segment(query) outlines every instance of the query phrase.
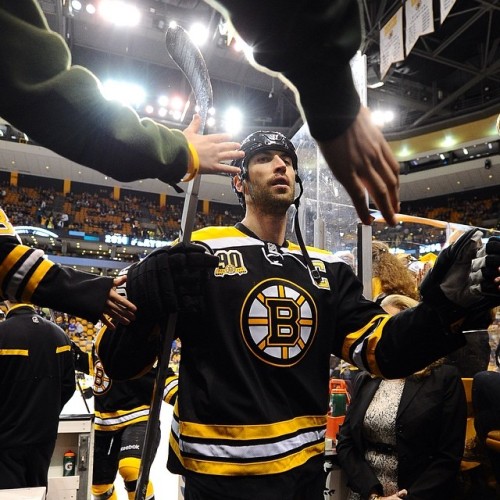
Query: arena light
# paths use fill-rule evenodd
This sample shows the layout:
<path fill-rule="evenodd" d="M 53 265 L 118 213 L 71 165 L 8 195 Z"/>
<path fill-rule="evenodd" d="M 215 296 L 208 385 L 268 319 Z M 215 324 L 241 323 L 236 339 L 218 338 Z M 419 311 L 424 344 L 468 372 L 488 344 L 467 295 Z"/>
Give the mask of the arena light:
<path fill-rule="evenodd" d="M 374 124 L 380 127 L 382 127 L 391 122 L 394 120 L 394 113 L 390 110 L 385 110 L 377 109 L 379 110 L 375 110 L 371 113 L 371 117 Z"/>
<path fill-rule="evenodd" d="M 226 112 L 224 116 L 224 120 L 223 122 L 225 131 L 229 133 L 236 134 L 241 130 L 243 122 L 243 115 L 241 111 L 234 107 L 230 107 Z"/>
<path fill-rule="evenodd" d="M 124 27 L 126 26 L 130 27 L 137 26 L 139 23 L 141 18 L 141 14 L 138 8 L 131 4 L 118 0 L 103 0 L 99 6 L 99 14 L 106 20 L 118 26 Z"/>
<path fill-rule="evenodd" d="M 168 104 L 169 100 L 167 96 L 166 95 L 162 95 L 158 97 L 158 104 L 163 107 L 166 107 Z"/>
<path fill-rule="evenodd" d="M 113 80 L 111 79 L 103 83 L 102 92 L 105 98 L 109 100 L 115 100 L 120 102 L 137 108 L 145 101 L 146 95 L 145 91 L 141 86 L 132 83 Z"/>
<path fill-rule="evenodd" d="M 80 11 L 82 8 L 82 3 L 78 0 L 72 0 L 71 4 L 72 8 L 76 11 Z"/>
<path fill-rule="evenodd" d="M 207 27 L 200 23 L 194 23 L 189 30 L 189 33 L 195 44 L 199 47 L 204 45 L 208 39 L 209 33 Z"/>

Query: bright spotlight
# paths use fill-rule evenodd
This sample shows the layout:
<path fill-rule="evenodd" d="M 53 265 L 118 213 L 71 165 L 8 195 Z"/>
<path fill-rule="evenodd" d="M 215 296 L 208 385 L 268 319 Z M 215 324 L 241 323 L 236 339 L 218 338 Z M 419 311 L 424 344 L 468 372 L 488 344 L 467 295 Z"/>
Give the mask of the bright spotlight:
<path fill-rule="evenodd" d="M 76 11 L 80 11 L 82 7 L 82 3 L 78 0 L 72 0 L 71 4 L 72 8 Z"/>
<path fill-rule="evenodd" d="M 163 107 L 166 107 L 168 103 L 169 100 L 167 96 L 166 95 L 162 95 L 158 97 L 158 104 Z"/>
<path fill-rule="evenodd" d="M 119 0 L 106 0 L 101 2 L 99 8 L 99 12 L 102 17 L 108 21 L 118 26 L 127 26 L 131 27 L 139 24 L 141 18 L 141 14 L 138 8 L 135 6 Z"/>
<path fill-rule="evenodd" d="M 199 47 L 204 45 L 208 39 L 209 34 L 208 30 L 205 26 L 200 23 L 195 23 L 190 27 L 189 33 L 195 44 Z"/>
<path fill-rule="evenodd" d="M 176 96 L 170 101 L 170 107 L 174 110 L 180 110 L 183 108 L 184 104 L 183 100 L 180 97 Z"/>
<path fill-rule="evenodd" d="M 207 118 L 206 124 L 208 127 L 212 127 L 214 126 L 216 122 L 214 117 L 212 116 L 211 116 Z"/>
<path fill-rule="evenodd" d="M 139 107 L 145 100 L 146 94 L 143 88 L 139 85 L 130 83 L 113 80 L 109 80 L 103 83 L 102 92 L 105 98 L 109 100 L 115 100 L 134 107 Z"/>
<path fill-rule="evenodd" d="M 226 112 L 224 116 L 224 129 L 229 133 L 236 134 L 241 130 L 243 121 L 243 116 L 240 110 L 231 106 Z"/>
<path fill-rule="evenodd" d="M 91 3 L 90 3 L 86 5 L 86 9 L 87 13 L 92 15 L 96 13 L 96 7 Z"/>

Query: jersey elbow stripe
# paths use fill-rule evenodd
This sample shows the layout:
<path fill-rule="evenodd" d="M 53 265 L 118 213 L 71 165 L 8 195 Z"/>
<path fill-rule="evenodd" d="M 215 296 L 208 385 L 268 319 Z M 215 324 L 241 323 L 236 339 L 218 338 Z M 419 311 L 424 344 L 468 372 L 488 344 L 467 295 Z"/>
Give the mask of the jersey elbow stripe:
<path fill-rule="evenodd" d="M 36 288 L 48 271 L 54 264 L 44 258 L 44 253 L 40 250 L 32 249 L 23 245 L 18 245 L 4 258 L 0 271 L 0 282 L 3 296 L 13 298 L 27 302 L 31 302 L 31 297 Z"/>
<path fill-rule="evenodd" d="M 71 346 L 67 345 L 63 345 L 65 346 L 60 346 L 56 348 L 56 354 L 57 354 L 70 351 L 71 350 Z"/>
<path fill-rule="evenodd" d="M 354 365 L 361 369 L 376 375 L 381 375 L 375 357 L 375 351 L 378 343 L 382 335 L 384 326 L 391 316 L 385 314 L 376 316 L 366 325 L 361 329 L 348 335 L 345 339 L 342 351 L 342 356 L 346 359 L 351 359 Z"/>

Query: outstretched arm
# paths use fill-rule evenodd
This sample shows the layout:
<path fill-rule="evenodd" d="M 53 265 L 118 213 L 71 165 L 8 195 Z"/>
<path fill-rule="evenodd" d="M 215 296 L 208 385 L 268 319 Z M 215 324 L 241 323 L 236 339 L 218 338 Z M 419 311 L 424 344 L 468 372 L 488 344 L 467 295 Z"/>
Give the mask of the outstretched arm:
<path fill-rule="evenodd" d="M 82 67 L 72 66 L 70 52 L 63 38 L 49 28 L 42 11 L 34 0 L 19 1 L 7 0 L 0 3 L 0 30 L 2 37 L 0 56 L 2 67 L 0 74 L 0 115 L 40 144 L 73 161 L 125 182 L 148 178 L 157 178 L 169 184 L 176 184 L 184 177 L 193 158 L 188 143 L 189 139 L 199 158 L 201 173 L 234 173 L 234 167 L 225 166 L 221 161 L 240 157 L 239 144 L 229 141 L 229 136 L 219 134 L 195 135 L 196 131 L 185 131 L 170 129 L 150 119 L 141 119 L 132 108 L 106 99 L 101 92 L 101 84 L 94 74 Z"/>
<path fill-rule="evenodd" d="M 395 225 L 395 214 L 399 209 L 399 166 L 381 132 L 370 120 L 367 111 L 360 107 L 360 100 L 353 83 L 350 62 L 361 44 L 362 28 L 358 2 L 339 0 L 320 0 L 313 2 L 298 1 L 294 2 L 276 1 L 271 3 L 261 0 L 250 2 L 242 2 L 235 0 L 207 0 L 230 19 L 243 40 L 252 47 L 253 58 L 261 67 L 279 74 L 296 89 L 298 103 L 308 124 L 311 135 L 315 138 L 332 172 L 349 194 L 361 220 L 368 225 L 371 221 L 364 194 L 366 189 L 388 223 Z"/>

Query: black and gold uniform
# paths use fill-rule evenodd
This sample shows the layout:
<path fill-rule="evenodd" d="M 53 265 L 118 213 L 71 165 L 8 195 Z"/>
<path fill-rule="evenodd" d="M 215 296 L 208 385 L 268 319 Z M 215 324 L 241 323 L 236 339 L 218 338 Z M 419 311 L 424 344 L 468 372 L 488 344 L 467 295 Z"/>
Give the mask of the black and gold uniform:
<path fill-rule="evenodd" d="M 43 251 L 26 246 L 21 243 L 13 227 L 4 211 L 0 208 L 0 299 L 7 300 L 11 299 L 17 302 L 27 302 L 65 312 L 87 319 L 95 323 L 99 320 L 101 313 L 108 298 L 109 291 L 113 286 L 113 277 L 102 277 L 58 265 L 47 259 Z"/>
<path fill-rule="evenodd" d="M 134 499 L 147 423 L 149 416 L 151 400 L 156 374 L 156 368 L 151 369 L 144 375 L 133 380 L 121 381 L 111 380 L 106 374 L 93 348 L 91 353 L 82 352 L 73 342 L 73 349 L 76 369 L 94 377 L 93 389 L 95 416 L 94 424 L 95 434 L 93 476 L 92 492 L 96 499 L 103 500 L 118 498 L 113 486 L 118 470 L 123 479 L 130 498 Z M 164 401 L 173 405 L 177 394 L 177 375 L 169 370 L 163 394 Z M 147 491 L 147 500 L 154 499 L 153 486 L 150 481 Z M 157 433 L 159 445 L 160 434 L 159 428 Z"/>
<path fill-rule="evenodd" d="M 196 231 L 191 239 L 210 248 L 219 259 L 219 265 L 208 281 L 205 294 L 205 311 L 202 316 L 192 314 L 177 321 L 183 348 L 179 375 L 181 383 L 173 419 L 168 467 L 172 472 L 190 476 L 190 480 L 201 481 L 208 498 L 217 498 L 217 494 L 227 486 L 228 498 L 248 499 L 255 498 L 264 499 L 295 498 L 292 493 L 318 475 L 318 461 L 322 460 L 328 400 L 329 361 L 331 353 L 371 373 L 388 377 L 404 377 L 464 342 L 460 335 L 447 335 L 426 304 L 394 317 L 388 316 L 379 306 L 363 297 L 361 284 L 348 265 L 334 258 L 330 252 L 308 248 L 311 259 L 321 278 L 317 282 L 312 276 L 297 245 L 287 242 L 281 246 L 261 240 L 240 223 L 235 227 L 212 227 Z M 116 333 L 105 332 L 98 346 L 99 355 L 111 376 L 132 376 L 139 368 L 137 360 L 142 358 L 145 363 L 152 352 L 138 325 L 130 325 L 124 334 L 120 325 Z M 260 476 L 266 487 L 260 489 L 255 476 Z M 253 479 L 252 484 L 244 483 L 250 475 Z"/>
<path fill-rule="evenodd" d="M 46 486 L 49 466 L 56 440 L 60 413 L 66 403 L 74 393 L 75 387 L 74 365 L 69 340 L 61 328 L 37 314 L 30 304 L 17 304 L 10 307 L 5 320 L 0 325 L 0 489 Z"/>

